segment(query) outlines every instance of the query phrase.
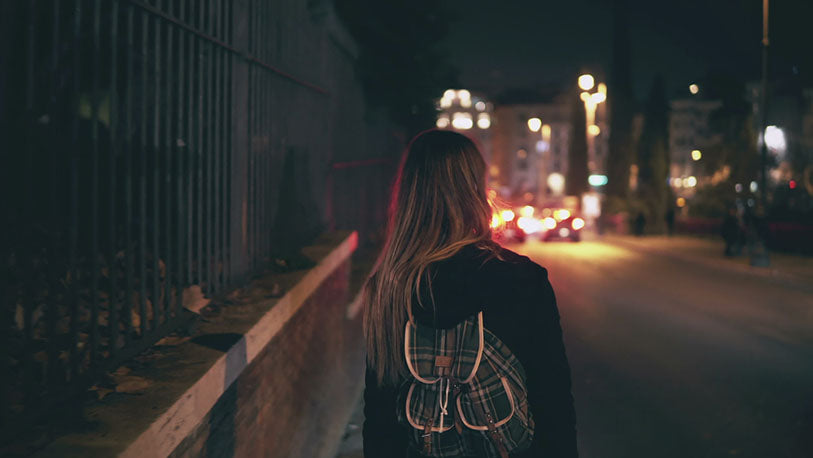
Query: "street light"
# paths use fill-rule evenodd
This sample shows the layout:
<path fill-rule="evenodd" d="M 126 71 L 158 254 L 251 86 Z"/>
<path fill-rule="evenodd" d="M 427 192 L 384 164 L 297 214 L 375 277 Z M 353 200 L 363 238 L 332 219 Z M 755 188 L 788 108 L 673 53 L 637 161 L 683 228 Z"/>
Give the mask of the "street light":
<path fill-rule="evenodd" d="M 594 87 L 595 82 L 593 76 L 589 74 L 584 74 L 578 77 L 578 81 L 579 87 L 584 91 L 588 91 Z"/>
<path fill-rule="evenodd" d="M 530 131 L 535 133 L 540 132 L 541 139 L 536 144 L 536 150 L 540 155 L 548 151 L 549 149 L 551 133 L 551 126 L 547 124 L 543 125 L 541 119 L 537 117 L 528 119 L 527 124 Z M 538 161 L 538 192 L 542 193 L 543 184 L 546 171 L 541 161 Z"/>
<path fill-rule="evenodd" d="M 761 103 L 760 102 L 761 120 L 761 127 L 763 132 L 767 131 L 768 79 L 768 58 L 769 36 L 769 0 L 763 0 L 762 47 Z M 759 197 L 760 205 L 758 213 L 758 217 L 764 217 L 767 204 L 767 141 L 763 141 L 761 145 L 760 190 Z M 768 267 L 770 264 L 770 259 L 761 234 L 756 230 L 757 237 L 751 248 L 751 255 L 750 264 L 753 266 Z"/>
<path fill-rule="evenodd" d="M 702 158 L 702 154 L 700 150 L 699 150 L 696 149 L 691 152 L 691 156 L 693 160 L 694 161 L 698 161 Z"/>
<path fill-rule="evenodd" d="M 765 128 L 764 135 L 764 141 L 768 149 L 775 153 L 782 154 L 786 151 L 786 141 L 784 131 L 780 128 L 774 125 L 770 125 Z"/>
<path fill-rule="evenodd" d="M 578 77 L 578 87 L 584 91 L 580 93 L 580 99 L 584 102 L 586 115 L 586 132 L 589 161 L 595 163 L 595 138 L 600 134 L 601 130 L 595 121 L 595 116 L 598 105 L 606 101 L 607 97 L 607 86 L 603 83 L 598 83 L 596 92 L 589 92 L 596 84 L 594 77 L 589 74 L 584 74 Z"/>

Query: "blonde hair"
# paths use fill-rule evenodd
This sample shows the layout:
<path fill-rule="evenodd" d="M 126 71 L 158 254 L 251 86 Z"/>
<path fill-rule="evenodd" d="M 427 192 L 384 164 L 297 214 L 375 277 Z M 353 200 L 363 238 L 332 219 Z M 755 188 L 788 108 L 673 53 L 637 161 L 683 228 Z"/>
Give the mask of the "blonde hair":
<path fill-rule="evenodd" d="M 406 374 L 403 350 L 404 327 L 416 299 L 421 308 L 421 289 L 431 291 L 430 264 L 451 257 L 466 245 L 474 244 L 496 254 L 496 245 L 491 239 L 491 208 L 488 202 L 485 186 L 486 164 L 476 146 L 469 138 L 451 131 L 430 130 L 420 134 L 413 139 L 402 159 L 392 193 L 386 242 L 375 267 L 364 287 L 362 295 L 365 309 L 364 325 L 368 362 L 376 374 L 379 382 L 396 382 Z"/>

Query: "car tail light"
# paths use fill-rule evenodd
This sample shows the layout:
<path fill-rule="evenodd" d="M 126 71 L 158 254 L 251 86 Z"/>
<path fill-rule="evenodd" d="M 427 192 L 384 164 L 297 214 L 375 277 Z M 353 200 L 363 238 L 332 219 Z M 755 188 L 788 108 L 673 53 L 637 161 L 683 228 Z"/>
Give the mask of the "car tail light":
<path fill-rule="evenodd" d="M 585 221 L 581 218 L 577 218 L 572 219 L 572 223 L 571 225 L 574 230 L 578 230 L 582 229 L 585 225 Z"/>
<path fill-rule="evenodd" d="M 499 227 L 502 223 L 502 221 L 500 217 L 497 213 L 493 213 L 490 225 L 492 229 L 495 229 Z"/>

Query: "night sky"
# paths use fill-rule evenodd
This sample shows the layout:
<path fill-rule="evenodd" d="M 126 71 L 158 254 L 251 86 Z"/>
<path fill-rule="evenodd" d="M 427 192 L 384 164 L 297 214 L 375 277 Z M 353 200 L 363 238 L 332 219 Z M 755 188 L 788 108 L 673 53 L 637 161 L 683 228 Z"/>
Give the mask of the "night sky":
<path fill-rule="evenodd" d="M 464 86 L 493 95 L 507 88 L 558 85 L 575 78 L 581 70 L 600 75 L 609 71 L 612 29 L 611 18 L 612 0 L 582 0 L 575 2 L 512 0 L 501 1 L 471 0 L 456 6 L 457 21 L 452 25 L 445 47 L 454 64 L 460 69 L 460 80 Z M 705 0 L 658 1 L 631 0 L 629 16 L 633 82 L 638 98 L 646 93 L 655 74 L 663 74 L 673 95 L 711 71 L 728 73 L 744 81 L 759 80 L 761 67 L 762 0 Z M 774 78 L 797 77 L 811 85 L 813 79 L 813 0 L 771 0 L 771 71 Z"/>

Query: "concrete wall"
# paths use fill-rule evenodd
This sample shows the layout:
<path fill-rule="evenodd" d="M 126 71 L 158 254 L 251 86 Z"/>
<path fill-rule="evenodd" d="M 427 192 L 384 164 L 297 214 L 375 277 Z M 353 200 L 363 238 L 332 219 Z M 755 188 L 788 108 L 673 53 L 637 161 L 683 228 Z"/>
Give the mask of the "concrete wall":
<path fill-rule="evenodd" d="M 181 442 L 170 456 L 175 457 L 227 457 L 236 456 L 259 457 L 332 457 L 358 393 L 363 361 L 359 316 L 352 320 L 347 319 L 349 261 L 341 264 L 307 300 L 297 313 L 226 391 L 194 431 Z"/>
<path fill-rule="evenodd" d="M 214 299 L 193 322 L 188 332 L 170 336 L 107 375 L 113 384 L 100 385 L 84 404 L 84 418 L 64 431 L 53 431 L 53 439 L 33 456 L 42 457 L 242 457 L 333 457 L 363 384 L 364 363 L 361 318 L 355 298 L 364 273 L 350 261 L 358 245 L 357 232 L 336 232 L 323 235 L 302 250 L 301 268 L 270 271 L 224 297 Z"/>

